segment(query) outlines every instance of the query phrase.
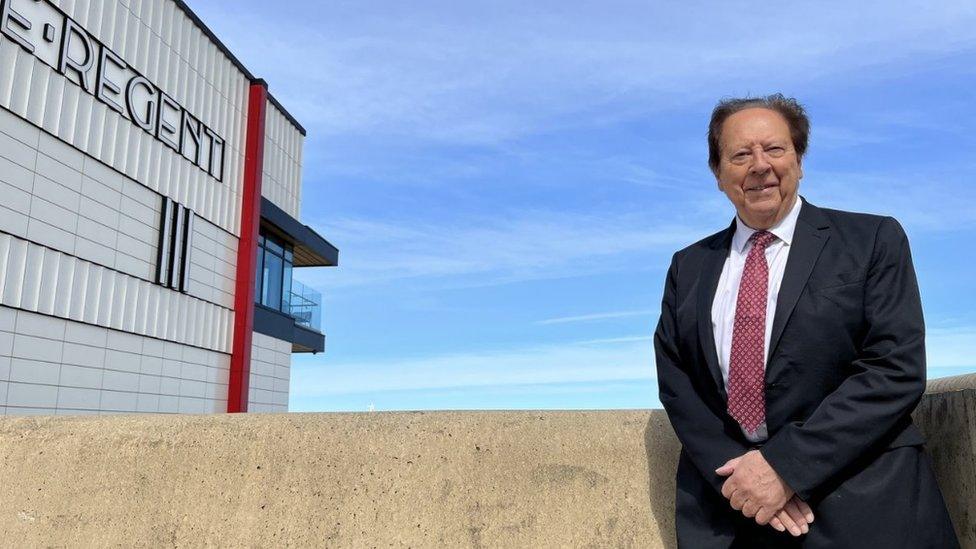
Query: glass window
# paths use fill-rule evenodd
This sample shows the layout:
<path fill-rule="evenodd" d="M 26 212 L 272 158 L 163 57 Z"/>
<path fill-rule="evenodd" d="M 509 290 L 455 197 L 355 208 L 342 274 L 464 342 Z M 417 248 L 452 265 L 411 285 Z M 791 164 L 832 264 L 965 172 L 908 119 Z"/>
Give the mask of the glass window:
<path fill-rule="evenodd" d="M 264 260 L 264 270 L 262 296 L 262 304 L 273 309 L 281 310 L 282 301 L 283 271 L 283 260 L 281 257 L 271 253 L 266 253 Z"/>
<path fill-rule="evenodd" d="M 263 267 L 264 249 L 259 246 L 257 252 L 255 282 L 255 302 L 260 303 L 262 302 L 261 296 L 262 296 L 263 277 L 264 265 Z"/>
<path fill-rule="evenodd" d="M 292 279 L 293 251 L 290 245 L 282 242 L 272 236 L 264 234 L 259 236 L 259 243 L 257 252 L 255 302 L 288 314 L 292 314 Z"/>
<path fill-rule="evenodd" d="M 265 246 L 268 251 L 274 253 L 278 255 L 283 255 L 284 250 L 284 246 L 274 238 L 269 236 L 265 238 Z"/>
<path fill-rule="evenodd" d="M 292 311 L 291 303 L 292 285 L 292 262 L 286 257 L 284 264 L 284 268 L 282 290 L 282 303 L 281 310 L 290 315 Z"/>

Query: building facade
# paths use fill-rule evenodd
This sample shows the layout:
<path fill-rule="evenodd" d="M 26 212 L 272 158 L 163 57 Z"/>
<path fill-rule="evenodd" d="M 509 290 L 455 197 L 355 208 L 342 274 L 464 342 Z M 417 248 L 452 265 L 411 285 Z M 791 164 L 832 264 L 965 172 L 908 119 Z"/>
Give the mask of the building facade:
<path fill-rule="evenodd" d="M 268 92 L 267 84 L 250 73 L 181 0 L 0 0 L 0 413 L 8 415 L 106 413 L 203 413 L 288 410 L 291 353 L 324 351 L 320 319 L 321 297 L 292 277 L 295 268 L 337 266 L 338 250 L 299 220 L 304 129 Z"/>

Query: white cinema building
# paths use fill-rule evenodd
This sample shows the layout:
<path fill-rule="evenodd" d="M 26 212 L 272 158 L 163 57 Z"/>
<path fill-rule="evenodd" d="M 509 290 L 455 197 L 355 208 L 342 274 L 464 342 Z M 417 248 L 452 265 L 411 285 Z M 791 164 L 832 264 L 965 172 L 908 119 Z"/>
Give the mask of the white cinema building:
<path fill-rule="evenodd" d="M 336 266 L 339 251 L 313 230 L 299 222 L 304 130 L 182 1 L 173 0 L 0 0 L 0 414 L 165 413 L 210 413 L 288 410 L 291 353 L 324 351 L 320 319 L 321 297 L 292 278 L 293 268 Z"/>

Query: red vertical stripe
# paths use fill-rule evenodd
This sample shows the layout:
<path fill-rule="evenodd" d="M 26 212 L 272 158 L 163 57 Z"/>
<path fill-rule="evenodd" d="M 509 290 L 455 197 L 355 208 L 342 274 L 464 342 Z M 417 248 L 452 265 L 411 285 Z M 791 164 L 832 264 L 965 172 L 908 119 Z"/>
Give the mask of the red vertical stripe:
<path fill-rule="evenodd" d="M 257 243 L 260 222 L 261 184 L 265 135 L 265 113 L 267 101 L 267 86 L 264 81 L 258 80 L 251 83 L 249 90 L 242 199 L 241 228 L 237 259 L 235 294 L 235 317 L 227 405 L 228 413 L 247 412 L 248 400 L 254 313 L 255 278 Z"/>

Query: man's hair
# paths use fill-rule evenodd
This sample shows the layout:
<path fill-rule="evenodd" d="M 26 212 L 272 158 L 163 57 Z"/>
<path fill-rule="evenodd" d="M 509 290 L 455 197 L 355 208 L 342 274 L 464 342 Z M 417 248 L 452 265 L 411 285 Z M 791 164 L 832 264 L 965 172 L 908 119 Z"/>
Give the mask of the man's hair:
<path fill-rule="evenodd" d="M 724 122 L 732 115 L 740 111 L 751 108 L 765 108 L 778 113 L 785 119 L 789 127 L 793 146 L 799 159 L 805 154 L 808 143 L 810 123 L 804 109 L 794 98 L 788 98 L 779 93 L 761 97 L 731 98 L 721 100 L 713 110 L 708 130 L 709 166 L 713 172 L 717 174 L 720 161 L 720 138 Z"/>

